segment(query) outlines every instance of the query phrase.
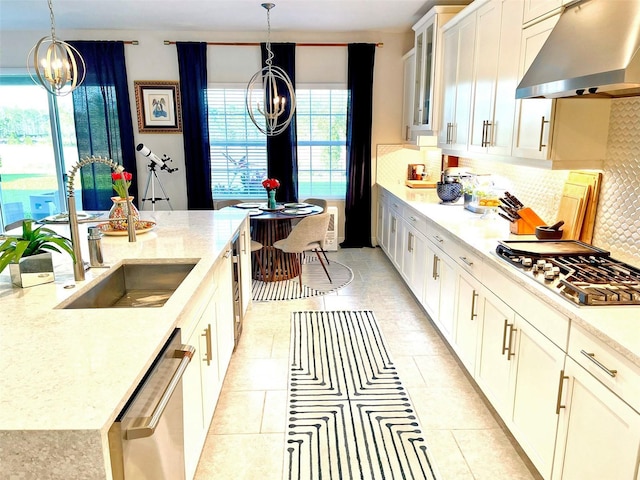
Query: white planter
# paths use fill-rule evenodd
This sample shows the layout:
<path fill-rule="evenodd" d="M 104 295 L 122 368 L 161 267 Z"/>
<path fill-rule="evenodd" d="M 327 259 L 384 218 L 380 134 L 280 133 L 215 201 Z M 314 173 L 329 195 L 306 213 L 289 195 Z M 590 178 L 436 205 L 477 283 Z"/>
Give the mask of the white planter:
<path fill-rule="evenodd" d="M 54 278 L 53 266 L 51 253 L 44 253 L 21 258 L 18 263 L 10 263 L 9 267 L 12 283 L 23 288 L 53 282 Z"/>

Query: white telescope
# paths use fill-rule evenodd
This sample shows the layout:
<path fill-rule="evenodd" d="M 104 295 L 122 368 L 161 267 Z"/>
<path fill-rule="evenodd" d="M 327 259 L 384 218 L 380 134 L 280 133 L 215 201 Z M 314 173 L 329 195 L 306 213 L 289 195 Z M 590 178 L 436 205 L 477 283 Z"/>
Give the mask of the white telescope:
<path fill-rule="evenodd" d="M 162 170 L 166 170 L 169 174 L 179 169 L 170 167 L 165 163 L 170 159 L 165 155 L 163 159 L 160 158 L 156 155 L 147 147 L 141 143 L 137 145 L 136 150 L 142 155 L 150 159 L 154 163 L 159 166 Z"/>

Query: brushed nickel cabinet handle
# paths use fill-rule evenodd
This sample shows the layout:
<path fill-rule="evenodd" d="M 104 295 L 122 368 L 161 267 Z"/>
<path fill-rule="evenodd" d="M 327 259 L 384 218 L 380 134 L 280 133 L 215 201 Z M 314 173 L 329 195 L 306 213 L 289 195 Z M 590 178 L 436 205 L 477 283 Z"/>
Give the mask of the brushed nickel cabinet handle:
<path fill-rule="evenodd" d="M 392 222 L 391 233 L 395 233 L 396 231 L 396 217 L 392 217 Z"/>
<path fill-rule="evenodd" d="M 212 358 L 212 351 L 211 324 L 208 324 L 208 326 L 200 336 L 205 337 L 206 341 L 206 354 L 204 360 L 205 361 L 207 362 L 207 366 L 210 366 Z"/>
<path fill-rule="evenodd" d="M 508 337 L 507 356 L 507 360 L 510 361 L 511 357 L 515 356 L 515 351 L 513 350 L 512 352 L 512 349 L 514 334 L 518 330 L 513 326 L 515 325 L 509 325 L 510 329 L 509 338 Z"/>
<path fill-rule="evenodd" d="M 437 235 L 434 235 L 433 237 L 438 243 L 442 243 L 445 241 L 442 238 Z"/>
<path fill-rule="evenodd" d="M 438 276 L 438 266 L 439 258 L 434 253 L 433 257 L 433 261 L 432 278 L 435 280 L 437 280 Z"/>
<path fill-rule="evenodd" d="M 476 300 L 479 295 L 476 291 L 475 288 L 472 293 L 472 299 L 471 310 L 470 321 L 474 321 L 477 316 L 476 309 Z"/>
<path fill-rule="evenodd" d="M 603 364 L 595 358 L 595 353 L 591 353 L 584 351 L 586 350 L 581 350 L 580 353 L 585 356 L 608 375 L 613 378 L 617 376 L 617 370 L 614 370 L 610 369 Z"/>
<path fill-rule="evenodd" d="M 508 352 L 508 347 L 506 346 L 506 342 L 508 323 L 508 319 L 505 319 L 504 322 L 503 332 L 502 347 L 502 355 L 503 355 Z"/>
<path fill-rule="evenodd" d="M 539 144 L 539 149 L 537 149 L 541 152 L 543 147 L 547 147 L 547 145 L 543 143 L 544 125 L 549 123 L 551 122 L 547 120 L 546 121 L 544 116 L 542 116 L 541 121 L 540 133 Z"/>
<path fill-rule="evenodd" d="M 481 147 L 483 147 L 487 146 L 487 139 L 486 141 L 487 131 L 488 122 L 486 119 L 482 124 L 482 132 L 481 143 Z"/>
<path fill-rule="evenodd" d="M 409 231 L 407 239 L 408 238 L 407 248 L 408 252 L 413 252 L 413 234 L 410 232 Z"/>
<path fill-rule="evenodd" d="M 567 406 L 561 404 L 562 398 L 562 393 L 564 380 L 568 380 L 569 378 L 570 377 L 564 375 L 564 369 L 560 371 L 560 373 L 558 391 L 556 409 L 556 414 L 559 415 L 560 411 L 561 408 L 565 408 Z"/>
<path fill-rule="evenodd" d="M 471 267 L 473 266 L 473 262 L 467 259 L 467 257 L 461 256 L 458 257 L 468 266 Z"/>

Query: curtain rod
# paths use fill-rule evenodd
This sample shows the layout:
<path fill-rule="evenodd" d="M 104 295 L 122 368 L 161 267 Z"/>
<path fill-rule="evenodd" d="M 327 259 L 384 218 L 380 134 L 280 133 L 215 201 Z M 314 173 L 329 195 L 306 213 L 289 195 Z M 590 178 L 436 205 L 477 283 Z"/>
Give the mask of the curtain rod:
<path fill-rule="evenodd" d="M 258 42 L 207 42 L 207 45 L 222 46 L 259 46 L 262 44 Z M 308 47 L 346 47 L 350 44 L 346 43 L 296 43 L 295 46 Z M 164 40 L 164 45 L 173 45 L 177 43 L 174 41 Z M 381 48 L 385 45 L 381 42 L 379 42 L 374 45 Z"/>

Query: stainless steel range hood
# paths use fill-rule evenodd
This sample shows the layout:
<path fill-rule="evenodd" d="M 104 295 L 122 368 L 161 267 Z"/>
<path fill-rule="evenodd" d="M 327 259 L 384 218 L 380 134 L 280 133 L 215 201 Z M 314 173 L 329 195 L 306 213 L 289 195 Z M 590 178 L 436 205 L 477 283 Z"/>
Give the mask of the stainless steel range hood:
<path fill-rule="evenodd" d="M 640 0 L 582 0 L 568 6 L 561 15 L 557 24 L 518 86 L 516 92 L 516 98 L 554 98 L 575 96 L 602 97 L 640 96 Z"/>

